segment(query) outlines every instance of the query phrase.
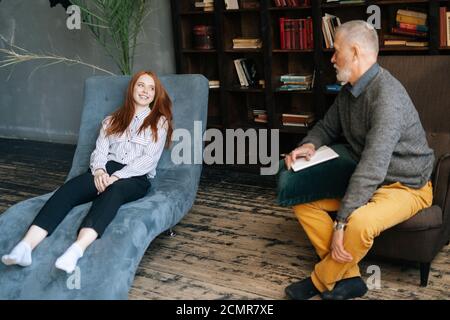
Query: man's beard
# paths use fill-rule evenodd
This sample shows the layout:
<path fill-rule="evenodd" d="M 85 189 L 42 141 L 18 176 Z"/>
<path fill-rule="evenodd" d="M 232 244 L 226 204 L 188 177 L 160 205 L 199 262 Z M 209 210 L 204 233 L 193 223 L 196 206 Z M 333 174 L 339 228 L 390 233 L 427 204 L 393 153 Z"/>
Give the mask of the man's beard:
<path fill-rule="evenodd" d="M 349 82 L 351 75 L 351 70 L 348 63 L 347 62 L 344 66 L 344 67 L 338 69 L 335 63 L 334 66 L 334 67 L 336 71 L 336 76 L 337 80 L 343 84 Z"/>

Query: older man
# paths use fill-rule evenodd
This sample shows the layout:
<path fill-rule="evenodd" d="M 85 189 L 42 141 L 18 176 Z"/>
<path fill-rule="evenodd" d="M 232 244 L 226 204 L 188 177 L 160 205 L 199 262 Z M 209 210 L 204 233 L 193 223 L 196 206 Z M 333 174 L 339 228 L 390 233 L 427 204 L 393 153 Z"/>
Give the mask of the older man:
<path fill-rule="evenodd" d="M 294 160 L 300 157 L 310 158 L 320 146 L 330 144 L 343 134 L 360 161 L 352 175 L 344 197 L 340 199 L 326 199 L 295 206 L 294 212 L 313 245 L 321 260 L 315 267 L 310 277 L 288 286 L 285 291 L 291 299 L 308 299 L 318 294 L 324 299 L 347 299 L 363 296 L 368 290 L 360 275 L 358 264 L 372 246 L 374 238 L 383 231 L 411 217 L 432 204 L 432 188 L 430 180 L 434 159 L 433 151 L 429 147 L 417 112 L 404 87 L 386 70 L 377 64 L 378 46 L 377 33 L 371 25 L 363 21 L 349 21 L 337 29 L 334 47 L 335 51 L 331 61 L 336 69 L 337 79 L 345 84 L 330 109 L 301 142 L 285 159 L 288 169 Z M 328 213 L 337 210 L 337 218 L 334 224 Z"/>

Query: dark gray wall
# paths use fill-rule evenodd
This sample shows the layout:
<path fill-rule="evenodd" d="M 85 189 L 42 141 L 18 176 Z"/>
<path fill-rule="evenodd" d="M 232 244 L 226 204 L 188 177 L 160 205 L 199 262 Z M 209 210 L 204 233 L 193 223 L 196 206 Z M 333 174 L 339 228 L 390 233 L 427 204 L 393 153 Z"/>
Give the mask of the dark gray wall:
<path fill-rule="evenodd" d="M 0 137 L 5 137 L 76 144 L 80 121 L 83 98 L 84 80 L 93 75 L 105 74 L 80 65 L 71 66 L 60 64 L 38 69 L 39 63 L 33 62 L 24 62 L 13 68 L 0 69 Z M 79 56 L 83 61 L 96 65 L 118 74 L 120 73 L 114 63 L 105 53 L 102 47 L 96 43 L 87 27 L 82 26 L 81 30 L 69 30 L 66 26 L 67 14 L 61 5 L 50 9 L 49 0 L 1 0 L 0 5 L 0 34 L 9 39 L 13 36 L 15 44 L 32 52 L 51 53 L 71 58 Z M 144 31 L 139 40 L 140 45 L 134 65 L 134 71 L 145 69 L 153 70 L 160 74 L 175 73 L 170 7 L 170 0 L 151 0 L 152 12 L 146 20 Z"/>

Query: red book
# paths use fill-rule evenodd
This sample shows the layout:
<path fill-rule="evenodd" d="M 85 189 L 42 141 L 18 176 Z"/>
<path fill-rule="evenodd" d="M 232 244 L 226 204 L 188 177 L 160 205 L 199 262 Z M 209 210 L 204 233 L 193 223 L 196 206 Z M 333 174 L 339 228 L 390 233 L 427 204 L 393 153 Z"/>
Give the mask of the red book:
<path fill-rule="evenodd" d="M 285 17 L 284 19 L 283 17 L 279 19 L 280 29 L 280 48 L 282 49 L 286 49 L 285 34 Z"/>
<path fill-rule="evenodd" d="M 301 47 L 301 41 L 300 37 L 301 31 L 301 26 L 299 22 L 299 19 L 296 19 L 291 22 L 293 22 L 294 30 L 293 35 L 293 39 L 292 44 L 293 42 L 293 48 L 291 49 L 300 49 Z"/>
<path fill-rule="evenodd" d="M 396 34 L 413 36 L 417 37 L 426 38 L 428 34 L 426 33 L 428 32 L 423 32 L 411 30 L 402 29 L 397 27 L 392 27 L 392 33 Z"/>
<path fill-rule="evenodd" d="M 285 19 L 285 48 L 288 49 L 292 49 L 291 43 L 292 35 L 292 26 L 291 19 Z"/>
<path fill-rule="evenodd" d="M 447 32 L 446 13 L 446 7 L 440 7 L 439 16 L 439 21 L 440 33 L 439 37 L 440 41 L 440 46 L 442 47 L 447 46 L 446 32 Z"/>
<path fill-rule="evenodd" d="M 307 20 L 306 18 L 306 33 L 307 43 L 306 48 L 309 49 L 311 48 L 311 34 L 312 32 L 310 23 L 311 21 L 309 17 Z"/>
<path fill-rule="evenodd" d="M 306 49 L 308 48 L 308 38 L 309 36 L 307 30 L 307 19 L 303 19 L 302 24 L 303 22 L 303 48 Z"/>
<path fill-rule="evenodd" d="M 302 20 L 304 19 L 299 19 L 298 24 L 299 22 L 299 32 L 298 37 L 300 46 L 299 47 L 300 49 L 304 49 L 303 44 L 304 46 L 303 31 L 303 22 Z"/>

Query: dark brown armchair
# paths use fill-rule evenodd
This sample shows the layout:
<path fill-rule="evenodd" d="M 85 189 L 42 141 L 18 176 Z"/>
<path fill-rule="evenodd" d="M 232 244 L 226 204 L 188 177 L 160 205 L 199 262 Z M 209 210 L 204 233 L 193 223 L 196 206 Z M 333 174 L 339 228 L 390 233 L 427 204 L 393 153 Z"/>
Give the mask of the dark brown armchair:
<path fill-rule="evenodd" d="M 436 255 L 450 241 L 450 95 L 450 56 L 384 56 L 379 58 L 379 63 L 388 70 L 405 86 L 419 113 L 423 125 L 426 131 L 429 144 L 435 152 L 436 159 L 434 172 L 432 177 L 434 198 L 432 207 L 423 210 L 410 219 L 394 227 L 383 232 L 375 241 L 370 253 L 372 255 L 420 263 L 420 285 L 426 287 L 431 263 Z"/>

